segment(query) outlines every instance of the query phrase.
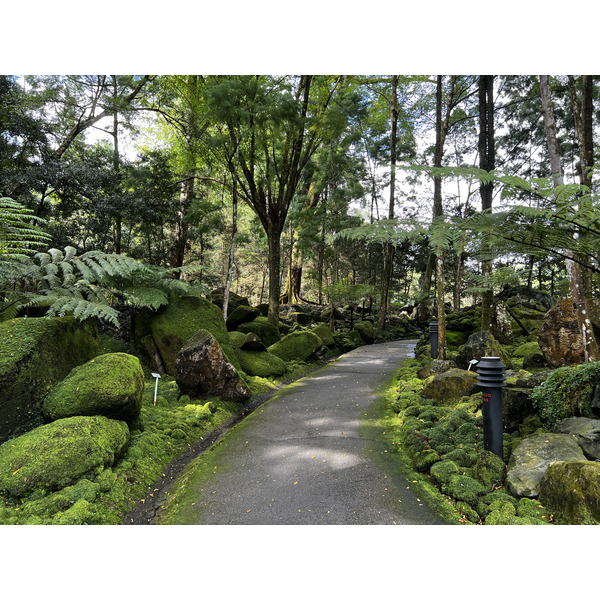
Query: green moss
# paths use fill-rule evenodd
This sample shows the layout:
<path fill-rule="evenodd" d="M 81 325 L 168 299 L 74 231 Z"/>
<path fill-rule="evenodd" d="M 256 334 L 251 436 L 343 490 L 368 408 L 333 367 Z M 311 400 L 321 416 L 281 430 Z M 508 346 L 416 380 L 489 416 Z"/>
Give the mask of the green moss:
<path fill-rule="evenodd" d="M 98 354 L 121 353 L 127 353 L 127 347 L 124 342 L 106 334 L 100 334 L 99 339 Z"/>
<path fill-rule="evenodd" d="M 505 464 L 503 459 L 489 451 L 483 450 L 479 455 L 475 469 L 475 477 L 487 490 L 491 490 L 493 486 L 500 486 L 503 481 L 505 469 Z"/>
<path fill-rule="evenodd" d="M 42 400 L 52 387 L 67 375 L 72 368 L 83 363 L 96 356 L 98 349 L 98 332 L 95 320 L 80 322 L 71 317 L 59 318 L 25 318 L 13 319 L 0 323 L 0 407 L 0 443 L 10 438 L 30 430 L 43 423 Z"/>
<path fill-rule="evenodd" d="M 169 303 L 150 319 L 150 327 L 154 342 L 160 353 L 168 373 L 172 376 L 176 375 L 175 360 L 179 351 L 193 336 L 199 329 L 205 329 L 217 340 L 225 357 L 237 370 L 242 370 L 230 343 L 222 312 L 219 307 L 204 298 L 196 296 L 181 296 L 169 298 Z"/>
<path fill-rule="evenodd" d="M 238 350 L 237 355 L 244 372 L 251 376 L 256 376 L 264 378 L 281 376 L 286 373 L 287 368 L 283 360 L 271 352 L 263 351 L 250 351 Z"/>
<path fill-rule="evenodd" d="M 276 326 L 269 322 L 268 318 L 260 316 L 248 323 L 241 324 L 238 328 L 238 332 L 249 333 L 253 333 L 258 336 L 266 347 L 273 345 L 281 339 L 281 335 L 278 328 Z"/>
<path fill-rule="evenodd" d="M 592 362 L 572 367 L 564 367 L 554 370 L 542 384 L 534 389 L 531 396 L 533 404 L 541 418 L 550 425 L 569 417 L 578 416 L 594 418 L 592 407 L 593 392 L 595 387 L 600 381 L 600 362 Z"/>
<path fill-rule="evenodd" d="M 144 376 L 139 360 L 133 356 L 122 352 L 101 355 L 82 365 L 73 369 L 66 378 L 53 389 L 43 403 L 44 414 L 48 419 L 53 420 L 80 415 L 84 416 L 101 415 L 114 419 L 132 422 L 139 416 L 144 388 Z"/>
<path fill-rule="evenodd" d="M 492 502 L 489 506 L 489 510 L 484 521 L 486 525 L 507 525 L 516 515 L 516 508 L 512 503 L 499 501 Z"/>
<path fill-rule="evenodd" d="M 267 350 L 285 362 L 294 360 L 307 361 L 322 345 L 321 339 L 317 335 L 310 331 L 298 331 L 287 335 L 278 342 L 270 346 Z"/>
<path fill-rule="evenodd" d="M 479 482 L 469 476 L 463 475 L 451 475 L 449 481 L 444 487 L 448 494 L 449 494 L 458 500 L 466 501 L 471 507 L 476 505 L 479 497 L 485 493 L 485 490 Z"/>
<path fill-rule="evenodd" d="M 545 507 L 541 505 L 539 501 L 535 499 L 525 498 L 521 498 L 517 507 L 517 516 L 523 518 L 531 519 L 536 521 L 540 521 L 546 523 L 550 523 L 551 517 L 550 513 Z"/>
<path fill-rule="evenodd" d="M 335 340 L 329 326 L 325 324 L 321 324 L 310 330 L 314 333 L 319 336 L 323 345 L 330 347 L 335 346 Z"/>
<path fill-rule="evenodd" d="M 125 422 L 112 420 L 105 417 L 70 417 L 37 428 L 0 446 L 0 489 L 14 496 L 22 496 L 36 489 L 58 490 L 75 482 L 82 477 L 93 475 L 106 466 L 111 466 L 129 442 L 129 430 Z"/>
<path fill-rule="evenodd" d="M 451 477 L 455 475 L 459 475 L 461 471 L 458 465 L 454 462 L 450 460 L 443 460 L 432 465 L 430 473 L 433 482 L 441 486 L 445 486 L 445 484 L 449 483 Z"/>

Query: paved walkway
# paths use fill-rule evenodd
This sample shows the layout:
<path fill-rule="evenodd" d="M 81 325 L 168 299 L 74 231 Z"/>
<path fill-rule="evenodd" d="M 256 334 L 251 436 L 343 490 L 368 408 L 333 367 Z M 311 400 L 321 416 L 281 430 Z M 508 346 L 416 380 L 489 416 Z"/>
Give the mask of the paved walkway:
<path fill-rule="evenodd" d="M 262 406 L 227 434 L 215 449 L 202 455 L 193 470 L 175 485 L 176 490 L 185 480 L 185 493 L 181 495 L 179 508 L 168 523 L 197 524 L 444 524 L 410 489 L 410 482 L 400 475 L 388 474 L 376 466 L 377 456 L 386 450 L 366 426 L 359 428 L 359 418 L 374 401 L 376 388 L 391 376 L 404 357 L 412 356 L 415 341 L 403 340 L 388 343 L 362 347 L 343 356 L 337 361 L 291 385 L 271 401 Z M 199 474 L 201 463 L 204 475 Z M 160 513 L 156 522 L 161 523 Z"/>

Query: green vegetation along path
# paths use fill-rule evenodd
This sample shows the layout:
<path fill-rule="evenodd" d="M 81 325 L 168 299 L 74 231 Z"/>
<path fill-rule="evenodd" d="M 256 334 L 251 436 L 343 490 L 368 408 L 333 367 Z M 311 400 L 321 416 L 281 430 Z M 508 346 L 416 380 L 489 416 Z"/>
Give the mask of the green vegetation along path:
<path fill-rule="evenodd" d="M 370 425 L 365 412 L 375 402 L 377 388 L 392 376 L 404 357 L 412 355 L 415 341 L 404 340 L 362 347 L 342 356 L 335 362 L 289 386 L 231 430 L 215 448 L 195 459 L 171 489 L 168 503 L 152 522 L 173 524 L 444 524 L 425 503 L 413 493 L 406 478 L 394 472 L 386 473 L 378 456 L 386 452 L 380 431 Z"/>

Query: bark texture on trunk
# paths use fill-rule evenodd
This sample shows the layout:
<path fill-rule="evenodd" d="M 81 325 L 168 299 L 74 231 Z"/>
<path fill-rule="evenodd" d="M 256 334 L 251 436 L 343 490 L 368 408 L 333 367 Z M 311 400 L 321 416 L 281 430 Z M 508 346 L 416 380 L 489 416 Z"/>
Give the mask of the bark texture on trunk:
<path fill-rule="evenodd" d="M 565 260 L 567 274 L 571 295 L 573 299 L 575 312 L 583 342 L 585 361 L 596 361 L 600 359 L 598 347 L 590 319 L 590 309 L 586 295 L 581 273 L 581 266 L 572 259 L 573 251 L 567 251 L 570 257 Z M 553 105 L 550 87 L 549 76 L 542 75 L 539 79 L 542 108 L 553 183 L 554 187 L 563 186 L 563 174 L 557 132 L 556 121 L 554 116 Z"/>

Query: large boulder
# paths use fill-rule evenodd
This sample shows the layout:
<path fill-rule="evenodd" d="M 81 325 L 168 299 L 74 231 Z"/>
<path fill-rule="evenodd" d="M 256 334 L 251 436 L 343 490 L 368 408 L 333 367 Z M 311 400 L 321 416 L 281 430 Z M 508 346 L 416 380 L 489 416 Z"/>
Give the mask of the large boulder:
<path fill-rule="evenodd" d="M 451 403 L 464 396 L 468 396 L 475 392 L 478 382 L 477 376 L 474 372 L 456 368 L 452 368 L 427 380 L 421 394 L 425 398 L 434 398 L 438 403 L 445 404 Z"/>
<path fill-rule="evenodd" d="M 161 356 L 167 373 L 172 376 L 176 375 L 175 361 L 180 350 L 200 329 L 207 330 L 214 336 L 227 360 L 237 369 L 241 369 L 230 343 L 222 312 L 217 305 L 204 298 L 197 296 L 170 297 L 168 305 L 160 309 L 157 313 L 150 316 L 148 324 L 153 341 Z M 144 327 L 139 325 L 140 333 L 144 333 Z"/>
<path fill-rule="evenodd" d="M 567 299 L 559 302 L 547 312 L 538 336 L 538 341 L 546 361 L 555 368 L 583 363 L 585 359 L 582 339 L 572 299 Z M 590 316 L 596 332 L 596 311 L 592 310 Z"/>
<path fill-rule="evenodd" d="M 244 305 L 240 305 L 231 312 L 226 321 L 226 327 L 228 331 L 235 331 L 241 324 L 253 321 L 257 317 L 262 315 L 259 309 Z"/>
<path fill-rule="evenodd" d="M 322 342 L 318 335 L 310 331 L 296 331 L 285 336 L 278 342 L 268 347 L 268 351 L 277 356 L 285 362 L 293 360 L 300 361 L 306 361 L 316 352 L 322 347 Z"/>
<path fill-rule="evenodd" d="M 335 347 L 336 343 L 330 328 L 329 325 L 323 323 L 311 329 L 312 332 L 319 336 L 323 345 L 331 348 Z"/>
<path fill-rule="evenodd" d="M 366 344 L 373 344 L 375 340 L 375 333 L 373 325 L 370 321 L 360 321 L 355 324 L 354 328 L 359 334 L 362 341 Z"/>
<path fill-rule="evenodd" d="M 44 414 L 48 420 L 53 421 L 73 416 L 84 416 L 101 415 L 112 419 L 121 420 L 131 423 L 137 419 L 141 411 L 144 386 L 144 373 L 137 357 L 123 353 L 112 353 L 99 356 L 72 370 L 70 374 L 53 389 L 43 402 Z"/>
<path fill-rule="evenodd" d="M 39 427 L 7 442 L 0 446 L 0 490 L 13 496 L 20 497 L 37 489 L 53 491 L 61 489 L 74 483 L 82 477 L 92 477 L 101 472 L 104 468 L 112 466 L 129 443 L 130 435 L 127 423 L 100 416 L 78 416 L 58 420 Z"/>
<path fill-rule="evenodd" d="M 485 331 L 481 331 L 470 335 L 465 344 L 459 348 L 455 361 L 461 369 L 467 369 L 471 360 L 475 360 L 480 361 L 482 357 L 499 357 L 505 366 L 510 367 L 510 363 L 508 358 L 498 342 L 490 332 Z"/>
<path fill-rule="evenodd" d="M 248 306 L 249 302 L 248 299 L 237 294 L 230 290 L 228 300 L 228 317 L 238 306 Z M 224 300 L 225 288 L 219 288 L 212 290 L 208 296 L 209 300 L 222 310 L 224 305 Z"/>
<path fill-rule="evenodd" d="M 223 400 L 242 401 L 250 398 L 251 392 L 236 370 L 226 359 L 216 339 L 206 330 L 200 330 L 180 349 L 175 362 L 177 384 L 182 394 L 187 394 L 195 398 L 218 396 Z"/>
<path fill-rule="evenodd" d="M 573 525 L 582 524 L 600 524 L 600 463 L 588 461 L 568 462 L 561 461 L 549 465 L 540 483 L 539 501 L 552 513 L 557 524 L 569 524 Z"/>
<path fill-rule="evenodd" d="M 245 373 L 252 376 L 256 376 L 265 378 L 272 377 L 282 376 L 287 370 L 285 363 L 277 356 L 267 351 L 251 351 L 240 349 L 238 352 L 238 357 Z"/>
<path fill-rule="evenodd" d="M 512 495 L 519 497 L 535 497 L 539 495 L 540 483 L 549 464 L 559 461 L 585 461 L 585 457 L 577 442 L 572 436 L 552 433 L 543 433 L 524 438 L 511 453 L 506 476 L 506 484 Z"/>
<path fill-rule="evenodd" d="M 267 317 L 260 316 L 255 318 L 253 321 L 244 323 L 238 327 L 238 331 L 245 333 L 253 333 L 258 336 L 266 347 L 276 343 L 282 338 L 278 328 L 270 322 Z"/>
<path fill-rule="evenodd" d="M 420 379 L 427 379 L 428 377 L 438 375 L 445 372 L 449 370 L 458 368 L 458 365 L 452 360 L 444 360 L 436 359 L 430 362 L 429 362 L 422 368 L 417 373 Z"/>
<path fill-rule="evenodd" d="M 519 427 L 527 417 L 536 414 L 532 399 L 532 389 L 519 387 L 506 387 L 504 390 L 502 405 L 502 411 L 503 427 L 505 432 L 511 433 L 519 429 Z"/>
<path fill-rule="evenodd" d="M 49 390 L 67 375 L 72 369 L 96 356 L 98 352 L 98 332 L 95 320 L 79 321 L 71 317 L 44 318 L 17 318 L 0 323 L 0 417 L 0 443 L 43 424 L 42 402 Z"/>
<path fill-rule="evenodd" d="M 600 420 L 582 417 L 570 417 L 554 425 L 553 432 L 563 434 L 572 435 L 578 443 L 586 457 L 590 460 L 600 460 Z"/>

